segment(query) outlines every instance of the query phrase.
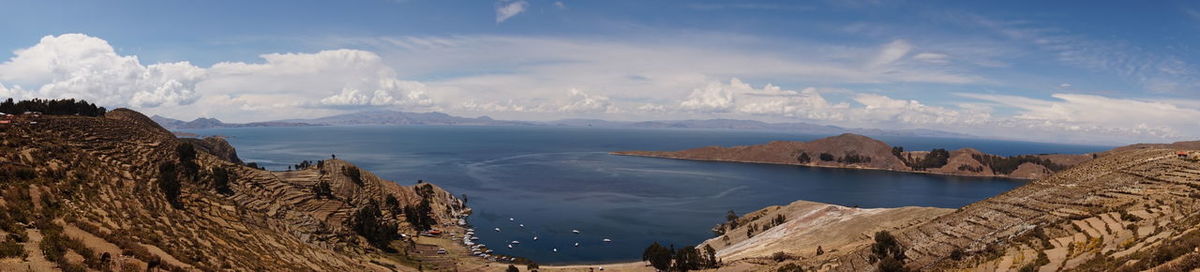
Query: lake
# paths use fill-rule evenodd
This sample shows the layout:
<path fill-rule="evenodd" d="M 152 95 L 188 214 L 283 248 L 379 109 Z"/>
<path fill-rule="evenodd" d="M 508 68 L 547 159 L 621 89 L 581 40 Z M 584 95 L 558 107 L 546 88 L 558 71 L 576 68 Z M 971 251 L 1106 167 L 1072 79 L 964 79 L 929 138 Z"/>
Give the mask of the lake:
<path fill-rule="evenodd" d="M 755 131 L 618 129 L 558 127 L 383 126 L 336 126 L 186 130 L 200 135 L 225 135 L 245 162 L 256 162 L 275 171 L 304 160 L 322 160 L 334 154 L 384 178 L 409 186 L 419 179 L 432 182 L 456 194 L 465 194 L 475 213 L 469 220 L 482 240 L 499 253 L 527 257 L 543 264 L 594 263 L 640 260 L 642 250 L 653 241 L 680 246 L 693 245 L 713 236 L 709 228 L 722 221 L 727 210 L 742 214 L 768 206 L 803 200 L 872 208 L 877 207 L 924 206 L 955 208 L 1010 190 L 1025 181 L 995 178 L 974 178 L 858 170 L 674 160 L 610 155 L 606 152 L 622 150 L 674 150 L 713 145 L 729 146 L 759 144 L 774 140 L 811 140 L 828 136 Z M 972 147 L 985 152 L 1002 155 L 1041 153 L 1079 153 L 1101 151 L 1111 147 L 1065 145 L 991 140 L 906 137 L 875 137 L 894 146 L 903 146 L 908 150 Z M 502 247 L 514 239 L 522 242 L 513 249 Z M 498 226 L 503 232 L 491 231 Z"/>

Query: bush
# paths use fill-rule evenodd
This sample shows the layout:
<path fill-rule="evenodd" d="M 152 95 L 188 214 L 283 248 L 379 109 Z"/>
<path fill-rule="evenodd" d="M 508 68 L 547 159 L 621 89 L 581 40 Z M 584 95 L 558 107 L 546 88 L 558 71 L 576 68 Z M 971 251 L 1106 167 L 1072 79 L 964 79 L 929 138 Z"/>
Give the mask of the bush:
<path fill-rule="evenodd" d="M 798 265 L 794 263 L 790 263 L 782 266 L 777 269 L 776 268 L 776 272 L 804 272 L 803 268 Z"/>
<path fill-rule="evenodd" d="M 801 152 L 801 153 L 797 158 L 797 160 L 801 163 L 807 163 L 811 162 L 811 158 L 807 153 L 803 152 Z"/>
<path fill-rule="evenodd" d="M 374 201 L 370 201 L 368 204 L 356 212 L 350 221 L 350 227 L 356 233 L 365 238 L 372 246 L 385 251 L 393 251 L 389 244 L 392 241 L 398 239 L 397 226 L 385 221 L 378 204 Z"/>
<path fill-rule="evenodd" d="M 159 188 L 163 193 L 165 198 L 171 206 L 177 209 L 182 208 L 182 203 L 179 199 L 181 192 L 181 185 L 178 179 L 178 175 L 175 164 L 171 163 L 165 163 L 160 165 L 159 169 L 158 182 Z"/>
<path fill-rule="evenodd" d="M 179 162 L 185 175 L 193 180 L 195 180 L 199 170 L 199 166 L 196 162 L 197 155 L 196 150 L 192 144 L 187 142 L 184 142 L 176 147 Z"/>
<path fill-rule="evenodd" d="M 0 244 L 0 258 L 24 258 L 28 255 L 24 250 L 23 246 L 16 241 L 12 239 L 8 239 L 1 243 Z"/>
<path fill-rule="evenodd" d="M 507 268 L 506 271 L 507 272 L 520 272 L 520 270 L 515 266 L 510 264 Z"/>
<path fill-rule="evenodd" d="M 1050 170 L 1056 172 L 1066 169 L 1066 166 L 1056 164 L 1049 160 L 1040 158 L 1032 155 L 1027 155 L 1003 157 L 999 156 L 982 154 L 974 154 L 973 158 L 992 169 L 995 172 L 1001 174 L 1009 174 L 1017 169 L 1021 164 L 1028 163 L 1032 163 L 1044 166 Z"/>
<path fill-rule="evenodd" d="M 834 161 L 835 159 L 833 155 L 828 153 L 821 153 L 819 156 L 820 160 L 825 161 Z"/>
<path fill-rule="evenodd" d="M 320 181 L 314 188 L 314 193 L 317 197 L 315 198 L 334 199 L 335 197 L 332 192 L 331 187 L 329 183 L 325 181 Z"/>
<path fill-rule="evenodd" d="M 231 180 L 236 178 L 235 174 L 223 167 L 217 167 L 212 170 L 213 182 L 214 189 L 219 193 L 225 195 L 229 196 L 234 194 L 234 191 L 230 188 L 229 184 Z"/>
<path fill-rule="evenodd" d="M 651 265 L 651 266 L 660 271 L 667 271 L 670 267 L 672 260 L 673 250 L 663 246 L 656 242 L 643 251 L 642 261 L 648 261 Z"/>
<path fill-rule="evenodd" d="M 345 175 L 355 184 L 360 186 L 364 185 L 361 174 L 360 169 L 354 166 L 345 167 L 345 165 L 342 170 Z"/>

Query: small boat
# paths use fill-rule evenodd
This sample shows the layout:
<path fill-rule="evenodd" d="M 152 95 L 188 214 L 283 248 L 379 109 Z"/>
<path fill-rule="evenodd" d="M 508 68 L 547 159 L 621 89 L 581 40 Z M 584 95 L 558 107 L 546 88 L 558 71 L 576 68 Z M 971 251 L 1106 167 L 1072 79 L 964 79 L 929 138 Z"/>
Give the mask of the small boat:
<path fill-rule="evenodd" d="M 533 238 L 532 236 L 532 240 L 537 241 L 539 239 L 538 236 L 534 236 Z"/>
<path fill-rule="evenodd" d="M 557 248 L 553 248 L 552 251 L 553 252 L 558 252 L 558 249 Z"/>
<path fill-rule="evenodd" d="M 514 240 L 509 243 L 511 244 L 520 244 L 520 242 L 516 240 Z"/>
<path fill-rule="evenodd" d="M 579 234 L 582 233 L 578 230 L 572 230 L 572 233 L 577 234 Z"/>
<path fill-rule="evenodd" d="M 479 240 L 479 237 L 475 236 L 473 236 L 469 239 L 472 240 Z"/>
<path fill-rule="evenodd" d="M 601 241 L 605 242 L 612 242 L 612 240 L 610 239 L 606 238 Z"/>
<path fill-rule="evenodd" d="M 513 248 L 513 245 L 511 244 L 510 243 L 507 247 L 511 249 Z"/>
<path fill-rule="evenodd" d="M 471 229 L 467 229 L 466 231 L 472 233 L 475 231 L 473 228 L 469 228 Z"/>
<path fill-rule="evenodd" d="M 525 225 L 521 224 L 519 224 L 519 227 L 524 228 L 525 228 Z"/>
<path fill-rule="evenodd" d="M 490 254 L 494 252 L 494 250 L 489 249 L 484 252 Z"/>
<path fill-rule="evenodd" d="M 510 217 L 509 220 L 511 222 L 515 221 L 515 219 Z"/>
<path fill-rule="evenodd" d="M 579 247 L 580 245 L 577 241 L 575 244 L 574 242 L 574 247 Z"/>
<path fill-rule="evenodd" d="M 498 228 L 494 228 L 494 231 L 499 232 L 501 231 L 501 229 L 497 227 Z"/>

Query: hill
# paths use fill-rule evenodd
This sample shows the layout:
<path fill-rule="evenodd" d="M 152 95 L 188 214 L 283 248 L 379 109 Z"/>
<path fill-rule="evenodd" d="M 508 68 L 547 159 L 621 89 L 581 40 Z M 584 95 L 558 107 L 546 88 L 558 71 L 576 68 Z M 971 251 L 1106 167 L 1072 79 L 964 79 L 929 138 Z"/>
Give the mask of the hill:
<path fill-rule="evenodd" d="M 551 125 L 620 128 L 685 129 L 715 129 L 768 131 L 802 133 L 807 134 L 826 134 L 831 135 L 849 133 L 883 136 L 947 137 L 960 138 L 973 138 L 973 135 L 935 130 L 921 129 L 888 130 L 880 129 L 848 128 L 828 125 L 820 125 L 800 122 L 772 123 L 750 120 L 724 119 L 689 120 L 666 120 L 631 122 L 608 121 L 595 119 L 566 119 L 555 121 L 546 122 Z"/>
<path fill-rule="evenodd" d="M 191 121 L 184 121 L 155 115 L 149 118 L 164 128 L 173 130 L 178 129 L 199 129 L 222 128 L 253 127 L 284 127 L 307 126 L 314 126 L 314 124 L 299 122 L 284 122 L 278 121 L 262 122 L 240 123 L 226 123 L 214 118 L 197 118 Z"/>
<path fill-rule="evenodd" d="M 271 172 L 240 165 L 232 146 L 218 138 L 180 140 L 145 116 L 130 110 L 116 109 L 100 117 L 43 115 L 34 122 L 0 126 L 0 229 L 0 271 L 147 271 L 155 268 L 171 271 L 334 271 L 416 271 L 420 259 L 425 269 L 453 267 L 454 261 L 421 256 L 424 240 L 403 241 L 400 233 L 414 238 L 423 225 L 432 223 L 446 232 L 463 232 L 454 223 L 471 212 L 462 201 L 432 183 L 402 186 L 341 160 L 311 161 L 296 171 Z"/>
<path fill-rule="evenodd" d="M 1032 155 L 1004 157 L 986 154 L 974 149 L 966 148 L 950 151 L 943 150 L 921 151 L 904 151 L 902 147 L 893 147 L 884 142 L 860 135 L 848 133 L 807 142 L 793 141 L 775 141 L 759 145 L 727 147 L 711 146 L 678 151 L 619 151 L 612 154 L 621 155 L 696 160 L 797 165 L 819 167 L 852 168 L 969 176 L 996 176 L 1031 179 L 1044 177 L 1054 172 L 1093 158 L 1091 154 L 1071 155 L 1066 154 Z"/>
<path fill-rule="evenodd" d="M 742 229 L 732 230 L 705 243 L 729 246 L 717 252 L 727 265 L 720 271 L 772 271 L 786 265 L 817 271 L 878 271 L 880 267 L 870 234 L 873 230 L 885 230 L 892 233 L 903 253 L 905 269 L 913 271 L 1195 271 L 1200 265 L 1200 193 L 1200 151 L 1180 148 L 1191 147 L 1190 143 L 1119 148 L 1097 158 L 1002 194 L 953 211 L 899 223 L 886 220 L 845 225 L 812 222 L 854 222 L 862 217 L 847 217 L 854 210 L 801 202 L 782 207 L 769 207 L 739 218 L 743 229 L 748 222 L 756 222 L 762 230 L 751 239 L 746 239 Z M 771 217 L 786 214 L 783 224 L 772 224 Z M 819 245 L 825 245 L 823 256 L 815 253 Z M 847 232 L 858 233 L 856 238 L 843 237 Z M 830 250 L 830 243 L 844 246 Z M 843 243 L 847 238 L 858 242 Z"/>

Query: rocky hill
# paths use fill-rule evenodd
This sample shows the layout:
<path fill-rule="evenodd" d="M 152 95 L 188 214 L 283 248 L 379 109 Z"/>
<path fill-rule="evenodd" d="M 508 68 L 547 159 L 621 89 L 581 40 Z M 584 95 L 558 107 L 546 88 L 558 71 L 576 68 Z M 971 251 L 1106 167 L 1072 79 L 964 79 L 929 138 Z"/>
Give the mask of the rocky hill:
<path fill-rule="evenodd" d="M 397 241 L 379 247 L 378 238 L 417 234 L 408 208 L 429 204 L 424 217 L 437 221 L 437 227 L 453 232 L 457 227 L 452 224 L 470 212 L 463 202 L 435 185 L 425 183 L 407 187 L 382 179 L 343 160 L 328 160 L 312 163 L 302 170 L 283 172 L 264 171 L 240 165 L 234 150 L 220 138 L 180 140 L 141 113 L 118 108 L 102 117 L 42 116 L 34 123 L 0 126 L 0 238 L 0 271 L 146 271 L 152 268 L 174 271 L 338 271 L 416 271 L 418 267 L 406 253 L 415 245 Z M 436 265 L 425 263 L 425 269 Z"/>
<path fill-rule="evenodd" d="M 881 141 L 860 135 L 848 133 L 807 142 L 791 141 L 776 141 L 759 145 L 727 147 L 712 146 L 678 151 L 619 151 L 612 154 L 678 159 L 796 165 L 820 167 L 853 168 L 970 176 L 998 176 L 1029 179 L 1034 179 L 1048 176 L 1054 172 L 1093 158 L 1091 154 L 1048 154 L 1005 157 L 986 154 L 974 149 L 966 148 L 950 151 L 943 150 L 923 151 L 904 151 Z"/>

